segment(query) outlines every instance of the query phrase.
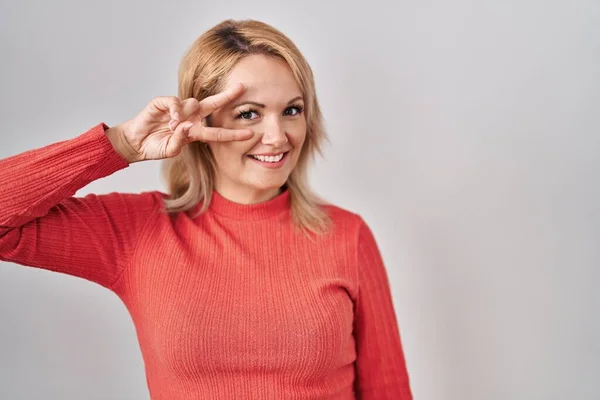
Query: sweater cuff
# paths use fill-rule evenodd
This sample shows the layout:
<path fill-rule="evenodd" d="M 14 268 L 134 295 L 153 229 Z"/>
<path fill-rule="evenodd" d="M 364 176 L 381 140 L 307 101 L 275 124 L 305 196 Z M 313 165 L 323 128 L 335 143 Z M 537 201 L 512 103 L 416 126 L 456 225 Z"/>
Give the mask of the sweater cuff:
<path fill-rule="evenodd" d="M 103 161 L 104 170 L 107 172 L 112 173 L 129 166 L 129 162 L 126 160 L 115 150 L 106 133 L 109 128 L 109 126 L 102 121 L 87 132 L 82 136 L 89 136 L 95 139 L 99 146 L 98 150 L 107 157 Z"/>

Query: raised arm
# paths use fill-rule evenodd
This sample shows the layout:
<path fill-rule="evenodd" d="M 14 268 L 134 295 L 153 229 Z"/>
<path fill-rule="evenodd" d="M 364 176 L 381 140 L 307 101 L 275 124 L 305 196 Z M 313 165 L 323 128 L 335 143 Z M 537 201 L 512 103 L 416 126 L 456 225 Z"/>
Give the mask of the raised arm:
<path fill-rule="evenodd" d="M 163 210 L 161 194 L 155 191 L 138 194 L 113 193 L 102 195 L 91 194 L 84 197 L 72 197 L 78 190 L 94 180 L 107 176 L 135 162 L 176 157 L 184 146 L 194 141 L 220 141 L 245 140 L 253 136 L 253 131 L 246 129 L 233 130 L 206 126 L 205 120 L 212 112 L 240 96 L 246 89 L 241 83 L 200 101 L 194 98 L 181 100 L 176 97 L 156 97 L 133 119 L 111 128 L 102 123 L 74 138 L 0 160 L 0 260 L 58 271 L 85 278 L 110 288 L 116 283 L 126 266 L 146 223 Z"/>
<path fill-rule="evenodd" d="M 153 213 L 160 209 L 159 199 L 153 193 L 131 194 L 113 193 L 102 195 L 90 194 L 84 197 L 73 197 L 76 191 L 93 181 L 107 176 L 128 166 L 128 162 L 116 151 L 105 133 L 106 124 L 99 124 L 88 131 L 74 138 L 22 153 L 0 161 L 0 260 L 57 271 L 84 278 L 108 287 L 116 281 L 122 272 L 144 226 Z"/>

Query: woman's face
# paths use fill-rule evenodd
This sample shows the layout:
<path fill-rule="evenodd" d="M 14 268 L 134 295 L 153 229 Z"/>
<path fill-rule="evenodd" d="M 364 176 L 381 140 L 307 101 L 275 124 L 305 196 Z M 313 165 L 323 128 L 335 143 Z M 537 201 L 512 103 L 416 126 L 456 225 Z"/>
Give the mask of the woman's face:
<path fill-rule="evenodd" d="M 237 82 L 244 83 L 246 90 L 240 97 L 210 115 L 210 122 L 212 126 L 228 128 L 246 128 L 254 131 L 254 135 L 250 140 L 231 142 L 213 142 L 209 144 L 217 165 L 216 190 L 224 196 L 239 202 L 248 203 L 263 201 L 277 194 L 280 187 L 284 185 L 297 162 L 306 136 L 306 121 L 302 93 L 290 69 L 285 63 L 274 58 L 260 55 L 252 55 L 244 58 L 237 63 L 230 72 L 225 83 L 226 87 Z"/>

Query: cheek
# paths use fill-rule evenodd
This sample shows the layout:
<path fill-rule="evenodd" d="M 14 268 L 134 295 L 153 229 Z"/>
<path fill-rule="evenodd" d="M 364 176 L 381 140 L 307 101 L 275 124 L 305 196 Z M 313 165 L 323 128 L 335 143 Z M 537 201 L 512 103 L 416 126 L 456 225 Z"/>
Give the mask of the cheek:
<path fill-rule="evenodd" d="M 302 146 L 306 139 L 307 132 L 306 131 L 306 124 L 299 124 L 299 126 L 296 126 L 288 130 L 288 137 L 292 145 L 295 149 L 300 150 Z"/>
<path fill-rule="evenodd" d="M 219 167 L 227 167 L 231 165 L 235 165 L 234 162 L 243 158 L 245 151 L 247 151 L 245 146 L 244 146 L 239 143 L 214 143 L 210 145 L 216 162 Z"/>

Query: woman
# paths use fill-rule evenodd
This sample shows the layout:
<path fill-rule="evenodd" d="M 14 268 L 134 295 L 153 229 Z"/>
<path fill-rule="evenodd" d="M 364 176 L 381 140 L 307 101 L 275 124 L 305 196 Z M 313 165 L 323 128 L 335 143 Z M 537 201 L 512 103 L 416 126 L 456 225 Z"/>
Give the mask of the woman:
<path fill-rule="evenodd" d="M 111 127 L 101 123 L 77 137 L 0 160 L 0 259 L 74 275 L 97 283 L 117 293 L 129 310 L 135 325 L 144 360 L 151 399 L 412 399 L 409 381 L 386 271 L 372 232 L 360 216 L 320 201 L 307 186 L 307 165 L 325 138 L 311 69 L 295 45 L 279 31 L 258 21 L 224 21 L 199 37 L 185 55 L 180 67 L 178 97 L 156 97 L 131 121 Z M 135 162 L 164 159 L 164 171 L 169 193 L 158 192 L 93 194 L 74 198 L 75 192 L 95 180 L 112 174 Z"/>

